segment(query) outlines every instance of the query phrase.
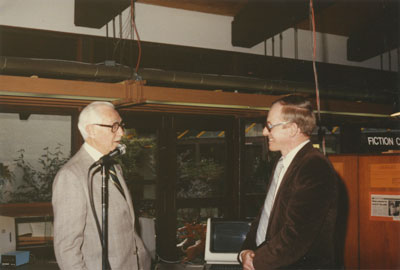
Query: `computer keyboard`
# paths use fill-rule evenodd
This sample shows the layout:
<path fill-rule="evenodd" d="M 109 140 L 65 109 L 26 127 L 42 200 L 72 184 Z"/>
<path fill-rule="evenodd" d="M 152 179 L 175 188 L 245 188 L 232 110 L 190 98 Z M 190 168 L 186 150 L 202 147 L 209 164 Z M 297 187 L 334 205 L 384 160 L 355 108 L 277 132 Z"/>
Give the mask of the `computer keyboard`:
<path fill-rule="evenodd" d="M 243 270 L 242 265 L 236 264 L 213 264 L 207 269 L 212 270 Z"/>

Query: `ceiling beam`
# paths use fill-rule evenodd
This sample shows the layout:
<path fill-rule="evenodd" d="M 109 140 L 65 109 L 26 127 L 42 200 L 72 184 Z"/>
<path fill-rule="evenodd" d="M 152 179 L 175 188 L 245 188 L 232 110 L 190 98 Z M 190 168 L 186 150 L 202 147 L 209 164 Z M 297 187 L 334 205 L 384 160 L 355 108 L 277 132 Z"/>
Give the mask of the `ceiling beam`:
<path fill-rule="evenodd" d="M 382 12 L 383 15 L 365 25 L 357 31 L 351 33 L 347 41 L 347 59 L 350 61 L 363 61 L 399 47 L 399 38 L 400 34 L 399 21 L 399 3 L 393 1 L 387 3 Z"/>
<path fill-rule="evenodd" d="M 234 18 L 232 25 L 232 45 L 236 46 L 249 48 L 295 25 L 309 16 L 309 0 L 299 0 L 295 1 L 289 0 L 280 0 L 282 1 L 270 0 L 261 1 L 255 0 L 250 0 L 239 12 Z M 329 6 L 335 2 L 335 0 L 314 0 L 314 12 L 317 12 Z"/>
<path fill-rule="evenodd" d="M 145 111 L 175 112 L 203 114 L 228 115 L 254 117 L 265 116 L 272 101 L 276 100 L 278 96 L 269 95 L 236 93 L 217 91 L 210 91 L 149 86 L 137 81 L 125 81 L 121 83 L 105 83 L 50 79 L 0 75 L 0 106 L 31 106 L 73 108 L 81 107 L 94 100 L 101 100 L 112 101 L 118 108 Z M 374 118 L 387 119 L 392 109 L 383 104 L 363 103 L 323 99 L 321 103 L 321 113 L 326 117 L 334 116 L 336 118 Z"/>
<path fill-rule="evenodd" d="M 11 76 L 4 75 L 0 75 L 0 97 L 9 100 L 12 98 L 21 99 L 25 98 L 34 99 L 42 99 L 46 100 L 53 99 L 61 101 L 64 100 L 72 100 L 89 102 L 97 100 L 110 101 L 114 101 L 126 98 L 126 88 L 123 84 L 115 83 L 106 83 L 68 80 L 61 80 L 33 77 Z"/>
<path fill-rule="evenodd" d="M 74 22 L 76 26 L 80 26 L 100 29 L 102 27 L 114 18 L 124 10 L 130 6 L 130 0 L 95 0 L 75 0 L 75 7 Z"/>

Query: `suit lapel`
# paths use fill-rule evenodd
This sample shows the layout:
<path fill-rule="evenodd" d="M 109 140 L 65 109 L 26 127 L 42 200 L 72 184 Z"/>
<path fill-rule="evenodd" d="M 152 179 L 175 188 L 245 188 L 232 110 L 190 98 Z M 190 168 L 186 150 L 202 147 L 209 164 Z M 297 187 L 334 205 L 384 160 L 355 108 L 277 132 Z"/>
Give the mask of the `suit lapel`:
<path fill-rule="evenodd" d="M 119 194 L 120 199 L 124 200 L 127 205 L 128 205 L 129 211 L 133 220 L 135 219 L 134 211 L 132 201 L 129 190 L 124 179 L 122 175 L 122 171 L 120 167 L 121 166 L 115 166 L 118 177 L 120 181 L 121 186 L 124 192 L 126 199 L 121 195 L 123 194 Z M 120 193 L 119 190 L 118 193 Z M 114 188 L 116 188 L 115 186 Z"/>
<path fill-rule="evenodd" d="M 120 200 L 119 205 L 126 205 L 126 203 L 133 221 L 134 219 L 134 211 L 131 196 L 121 172 L 120 166 L 116 166 L 117 175 L 120 181 L 120 182 L 125 194 L 126 200 L 122 195 L 118 189 L 110 182 L 108 186 L 109 188 L 109 199 L 116 200 Z M 89 154 L 83 147 L 77 152 L 77 157 L 81 160 L 84 165 L 83 167 L 88 168 L 96 161 L 92 158 Z M 93 183 L 93 188 L 99 187 L 100 189 L 102 180 L 101 177 L 101 171 L 99 170 L 95 173 L 93 181 L 97 183 Z M 88 186 L 87 181 L 84 187 L 86 191 L 87 200 L 89 201 Z M 116 193 L 115 196 L 111 196 L 111 192 Z M 94 194 L 99 193 L 94 190 L 93 191 Z M 93 173 L 95 169 L 90 172 Z M 101 197 L 101 192 L 100 190 L 100 195 Z M 87 171 L 86 174 L 87 176 Z"/>
<path fill-rule="evenodd" d="M 275 214 L 275 210 L 277 206 L 277 202 L 279 202 L 281 196 L 282 190 L 285 190 L 288 185 L 289 185 L 290 181 L 293 177 L 292 176 L 294 170 L 299 166 L 300 162 L 309 151 L 313 148 L 311 142 L 310 142 L 305 145 L 305 146 L 301 148 L 297 154 L 295 156 L 290 164 L 283 177 L 280 185 L 277 192 L 271 212 L 270 217 L 268 223 L 268 228 L 266 236 L 267 234 L 268 236 L 268 232 L 271 227 L 271 223 L 274 218 Z"/>
<path fill-rule="evenodd" d="M 78 152 L 77 151 L 76 157 L 82 165 L 82 168 L 84 168 L 87 170 L 82 172 L 85 176 L 86 177 L 81 179 L 85 179 L 85 182 L 83 186 L 86 192 L 85 193 L 87 197 L 87 200 L 90 201 L 88 189 L 88 171 L 89 167 L 95 162 L 94 160 L 84 148 L 83 145 Z M 89 177 L 91 177 L 96 169 L 94 169 L 90 171 L 91 175 Z M 96 178 L 98 173 L 94 175 L 94 177 L 93 181 L 98 181 Z M 100 180 L 101 182 L 101 178 L 100 176 Z"/>
<path fill-rule="evenodd" d="M 282 179 L 280 187 L 282 187 L 286 186 L 292 177 L 290 177 L 293 171 L 299 166 L 299 162 L 302 160 L 306 153 L 307 153 L 312 149 L 312 145 L 311 142 L 310 142 L 305 145 L 299 151 L 295 156 L 287 169 L 285 174 Z M 278 193 L 276 194 L 276 198 L 277 200 L 281 189 L 281 188 L 279 188 Z"/>

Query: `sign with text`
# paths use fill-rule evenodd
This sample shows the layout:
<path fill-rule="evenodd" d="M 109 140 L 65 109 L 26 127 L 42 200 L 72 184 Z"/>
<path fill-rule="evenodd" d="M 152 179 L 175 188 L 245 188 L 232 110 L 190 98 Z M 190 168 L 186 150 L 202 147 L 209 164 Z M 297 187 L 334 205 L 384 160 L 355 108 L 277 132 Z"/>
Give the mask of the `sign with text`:
<path fill-rule="evenodd" d="M 365 151 L 366 152 L 382 152 L 392 150 L 400 150 L 400 133 L 396 132 L 387 132 L 385 133 L 366 133 L 362 134 L 362 144 Z"/>
<path fill-rule="evenodd" d="M 378 193 L 370 193 L 370 220 L 393 221 L 400 221 L 400 196 L 399 192 L 380 192 Z"/>
<path fill-rule="evenodd" d="M 400 164 L 392 163 L 388 163 L 390 164 L 371 164 L 370 167 L 370 184 L 372 188 L 400 188 Z"/>

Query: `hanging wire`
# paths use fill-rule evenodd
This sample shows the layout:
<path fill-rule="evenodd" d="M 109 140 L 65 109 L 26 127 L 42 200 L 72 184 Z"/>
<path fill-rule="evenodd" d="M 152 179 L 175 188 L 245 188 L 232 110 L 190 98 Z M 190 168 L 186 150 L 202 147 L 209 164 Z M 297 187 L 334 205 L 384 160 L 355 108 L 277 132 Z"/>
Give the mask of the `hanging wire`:
<path fill-rule="evenodd" d="M 264 56 L 267 56 L 267 40 L 264 40 Z"/>
<path fill-rule="evenodd" d="M 115 46 L 116 35 L 115 20 L 115 18 L 112 19 L 113 34 L 113 42 Z"/>
<path fill-rule="evenodd" d="M 105 52 L 106 56 L 105 54 L 105 59 L 108 60 L 108 43 L 109 35 L 108 26 L 108 22 L 106 25 L 106 30 L 105 28 L 106 32 L 106 41 Z"/>
<path fill-rule="evenodd" d="M 316 91 L 316 95 L 317 113 L 319 129 L 318 132 L 319 136 L 322 137 L 322 149 L 325 156 L 326 154 L 325 139 L 325 135 L 323 130 L 321 126 L 320 105 L 320 96 L 319 89 L 318 76 L 316 66 L 316 36 L 315 17 L 313 5 L 313 0 L 310 0 L 310 22 L 312 30 L 312 38 L 313 44 L 312 49 L 313 47 L 312 59 L 314 76 Z"/>
<path fill-rule="evenodd" d="M 113 57 L 113 58 L 117 58 L 115 57 L 114 57 L 119 47 L 120 55 L 120 64 L 123 64 L 124 55 L 124 51 L 126 44 L 127 40 L 131 38 L 132 34 L 130 34 L 131 32 L 131 24 L 130 22 L 131 20 L 129 16 L 126 18 L 124 23 L 122 23 L 122 14 L 119 14 L 120 33 L 120 37 L 114 46 Z"/>
<path fill-rule="evenodd" d="M 271 42 L 272 40 L 272 56 L 275 56 L 275 40 L 273 35 Z"/>
<path fill-rule="evenodd" d="M 131 18 L 132 26 L 137 37 L 138 49 L 138 55 L 137 64 L 135 70 L 136 73 L 138 73 L 139 65 L 140 65 L 141 55 L 141 44 L 139 35 L 137 29 L 135 21 L 134 6 L 134 2 L 135 1 L 131 0 Z"/>
<path fill-rule="evenodd" d="M 113 49 L 112 60 L 115 60 L 116 58 L 116 54 L 120 41 L 121 40 L 117 38 L 115 20 L 115 16 L 112 20 L 113 34 Z"/>
<path fill-rule="evenodd" d="M 122 44 L 120 48 L 120 51 L 119 56 L 120 54 L 120 59 L 119 63 L 122 64 L 123 64 L 123 44 L 124 46 L 122 31 L 123 31 L 122 26 L 122 17 L 121 12 L 118 16 L 119 22 L 119 39 L 117 43 L 123 42 L 122 43 Z"/>
<path fill-rule="evenodd" d="M 295 59 L 298 59 L 298 29 L 296 26 L 294 29 L 294 55 Z"/>
<path fill-rule="evenodd" d="M 119 26 L 120 40 L 124 39 L 123 38 L 122 33 L 122 15 L 121 12 L 118 16 L 119 20 Z"/>

